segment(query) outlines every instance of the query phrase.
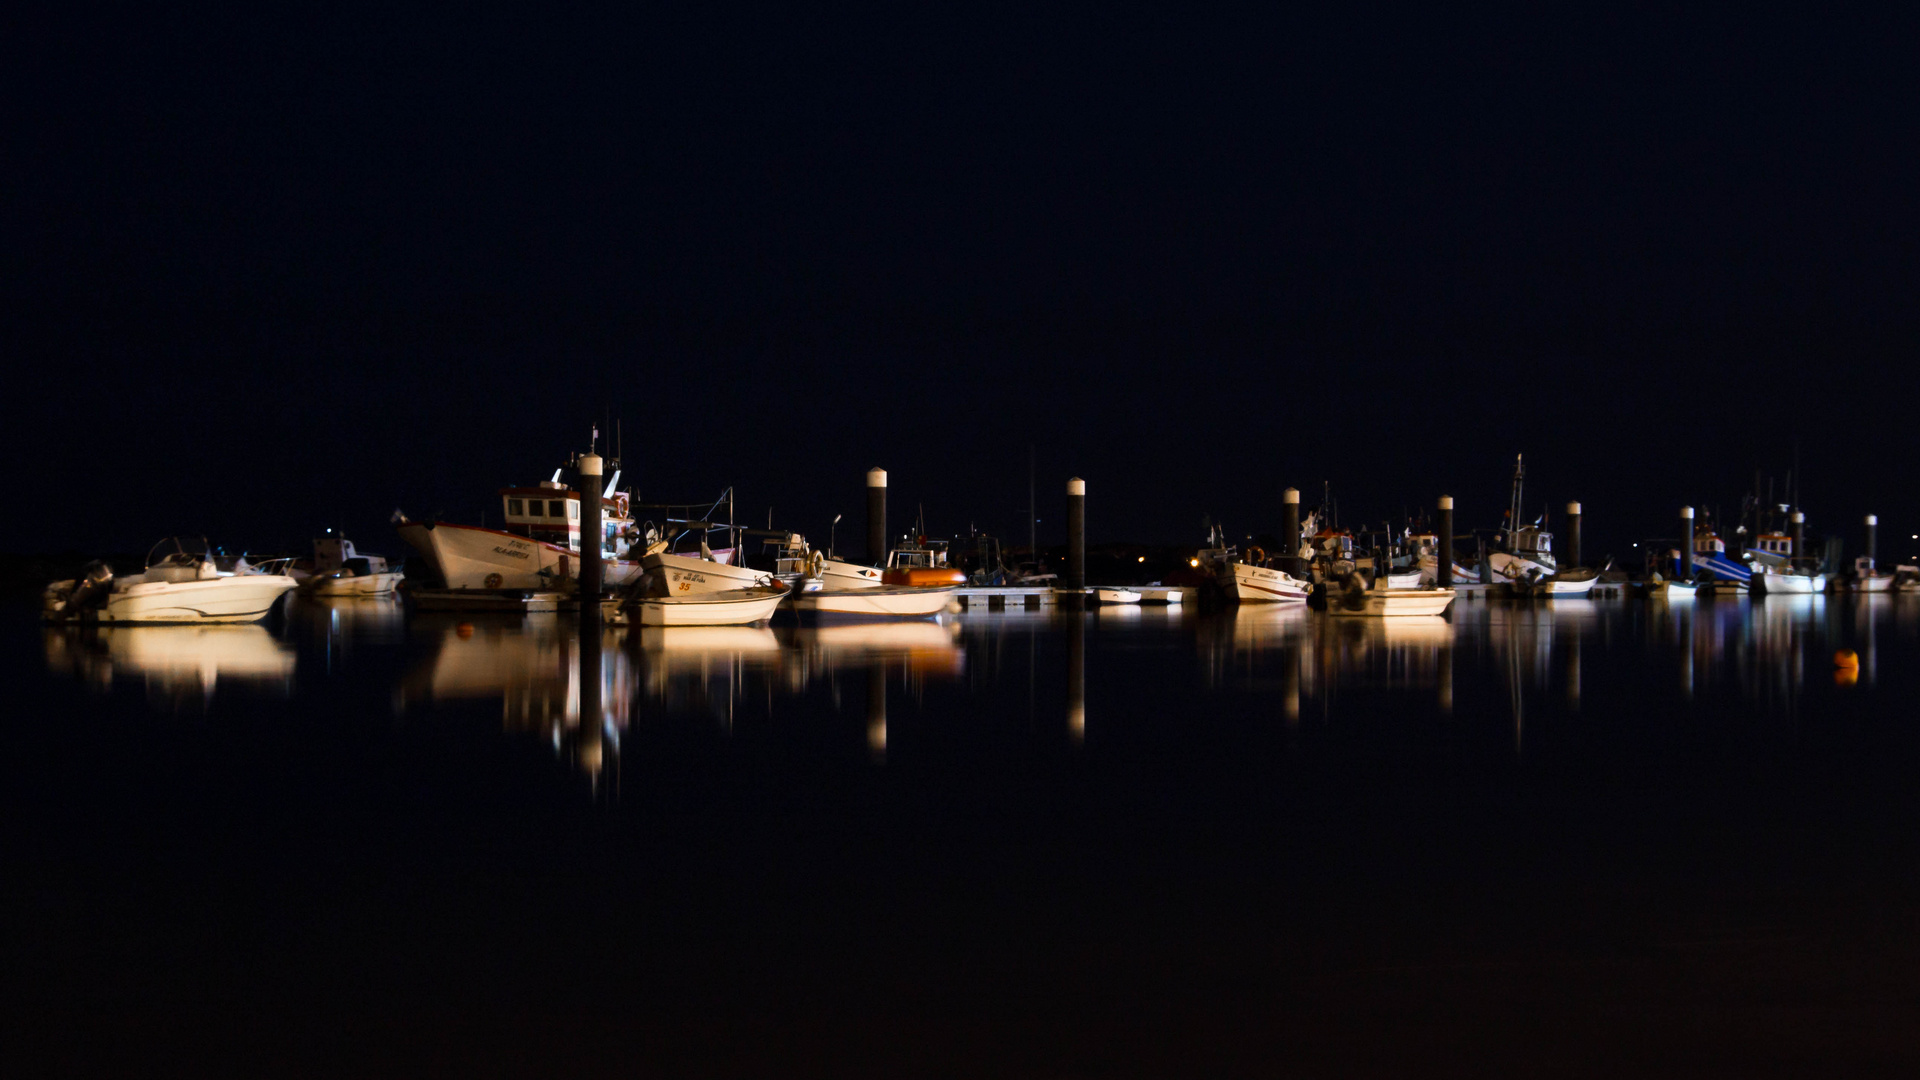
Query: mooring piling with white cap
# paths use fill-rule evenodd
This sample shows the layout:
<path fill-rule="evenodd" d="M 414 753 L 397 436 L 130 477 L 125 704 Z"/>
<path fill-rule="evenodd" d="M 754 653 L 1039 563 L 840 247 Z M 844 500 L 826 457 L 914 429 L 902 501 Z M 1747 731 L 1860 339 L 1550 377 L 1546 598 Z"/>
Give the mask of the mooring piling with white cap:
<path fill-rule="evenodd" d="M 1436 581 L 1439 588 L 1453 588 L 1453 561 L 1454 501 L 1452 496 L 1443 495 L 1438 498 L 1436 506 L 1436 519 L 1438 535 Z"/>
<path fill-rule="evenodd" d="M 887 485 L 887 475 L 886 470 L 876 467 L 869 470 L 866 475 L 867 497 L 867 557 L 870 564 L 877 567 L 885 567 L 887 560 L 887 523 L 886 519 Z"/>

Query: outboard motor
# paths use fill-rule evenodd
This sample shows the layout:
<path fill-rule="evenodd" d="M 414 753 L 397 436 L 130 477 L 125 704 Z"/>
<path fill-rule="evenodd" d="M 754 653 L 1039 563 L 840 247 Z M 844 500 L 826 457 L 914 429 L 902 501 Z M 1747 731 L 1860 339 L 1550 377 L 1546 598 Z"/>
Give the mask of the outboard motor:
<path fill-rule="evenodd" d="M 102 560 L 93 560 L 86 565 L 68 602 L 68 610 L 95 609 L 103 607 L 112 590 L 113 572 L 110 566 Z"/>

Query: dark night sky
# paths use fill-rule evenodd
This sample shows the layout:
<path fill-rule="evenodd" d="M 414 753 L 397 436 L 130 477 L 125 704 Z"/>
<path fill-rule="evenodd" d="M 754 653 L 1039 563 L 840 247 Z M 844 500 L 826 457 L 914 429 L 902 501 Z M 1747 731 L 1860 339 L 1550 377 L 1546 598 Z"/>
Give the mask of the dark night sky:
<path fill-rule="evenodd" d="M 1810 520 L 1857 542 L 1859 514 L 1878 510 L 1889 533 L 1920 532 L 1916 491 L 1914 26 L 1727 11 L 1689 16 L 1419 17 L 1372 7 L 1315 17 L 963 8 L 864 16 L 696 7 L 634 16 L 525 4 L 420 14 L 328 8 L 212 17 L 189 10 L 7 16 L 0 222 L 8 259 L 6 451 L 52 504 L 9 547 L 128 549 L 178 530 L 263 549 L 342 522 L 373 550 L 400 550 L 384 519 L 396 505 L 470 521 L 501 484 L 542 478 L 608 413 L 624 418 L 627 471 L 647 498 L 699 498 L 736 483 L 746 515 L 820 533 L 836 510 L 858 523 L 863 469 L 892 471 L 896 525 L 921 501 L 933 530 L 1023 531 L 1028 445 L 1038 456 L 1043 538 L 1057 538 L 1062 480 L 1088 478 L 1092 539 L 1198 541 L 1203 513 L 1246 532 L 1273 528 L 1279 488 L 1331 480 L 1350 519 L 1457 495 L 1464 526 L 1496 523 L 1515 452 L 1529 454 L 1532 502 L 1584 500 L 1592 552 L 1664 531 L 1681 501 L 1733 508 L 1756 466 L 1784 475 L 1798 451 Z"/>

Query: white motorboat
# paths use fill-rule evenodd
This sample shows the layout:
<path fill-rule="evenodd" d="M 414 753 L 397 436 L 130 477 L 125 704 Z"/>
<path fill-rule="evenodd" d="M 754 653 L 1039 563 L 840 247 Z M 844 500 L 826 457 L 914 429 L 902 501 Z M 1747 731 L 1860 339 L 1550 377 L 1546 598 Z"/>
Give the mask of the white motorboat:
<path fill-rule="evenodd" d="M 1184 590 L 1177 587 L 1168 587 L 1150 586 L 1140 589 L 1141 603 L 1146 604 L 1156 604 L 1179 605 L 1184 601 Z"/>
<path fill-rule="evenodd" d="M 1655 579 L 1647 583 L 1646 588 L 1649 596 L 1671 600 L 1690 600 L 1696 597 L 1698 588 L 1696 583 L 1662 579 Z"/>
<path fill-rule="evenodd" d="M 350 540 L 329 530 L 328 535 L 313 540 L 314 554 L 305 568 L 297 561 L 289 572 L 296 578 L 303 593 L 321 596 L 372 596 L 392 593 L 404 576 L 404 572 L 393 567 L 383 556 L 359 553 Z"/>
<path fill-rule="evenodd" d="M 786 599 L 789 590 L 779 585 L 762 585 L 745 588 L 643 598 L 633 601 L 634 621 L 644 626 L 710 626 L 755 624 L 770 620 L 778 606 Z"/>
<path fill-rule="evenodd" d="M 560 480 L 563 470 L 556 469 L 551 479 L 533 487 L 511 487 L 499 489 L 505 527 L 501 529 L 444 522 L 415 522 L 397 512 L 394 520 L 401 537 L 424 556 L 450 590 L 548 590 L 578 579 L 580 567 L 581 494 Z M 617 469 L 606 485 L 602 500 L 602 571 L 605 584 L 616 589 L 640 579 L 641 563 L 629 557 L 629 549 L 644 537 L 631 516 L 628 493 L 616 489 L 621 474 Z"/>
<path fill-rule="evenodd" d="M 1130 589 L 1115 587 L 1101 587 L 1094 590 L 1097 601 L 1103 605 L 1137 605 L 1142 602 L 1143 597 L 1141 592 Z"/>
<path fill-rule="evenodd" d="M 223 571 L 210 550 L 190 551 L 176 538 L 161 541 L 149 553 L 146 569 L 141 574 L 115 578 L 104 564 L 95 563 L 83 578 L 51 584 L 43 596 L 43 617 L 50 621 L 91 621 L 105 623 L 248 623 L 263 620 L 281 598 L 298 583 L 284 572 L 285 563 L 251 566 L 243 557 Z"/>
<path fill-rule="evenodd" d="M 1444 614 L 1456 595 L 1454 589 L 1428 588 L 1399 589 L 1379 583 L 1370 588 L 1364 586 L 1364 580 L 1358 573 L 1349 577 L 1346 587 L 1330 589 L 1327 596 L 1329 612 L 1337 616 L 1378 617 L 1433 617 Z"/>
<path fill-rule="evenodd" d="M 1890 590 L 1895 578 L 1894 574 L 1877 571 L 1872 558 L 1864 555 L 1856 558 L 1854 574 L 1851 580 L 1851 588 L 1857 592 L 1886 592 Z"/>
<path fill-rule="evenodd" d="M 927 618 L 946 610 L 953 601 L 954 589 L 904 586 L 873 586 L 850 589 L 828 588 L 798 593 L 790 597 L 789 606 L 802 615 L 866 617 L 870 618 Z"/>

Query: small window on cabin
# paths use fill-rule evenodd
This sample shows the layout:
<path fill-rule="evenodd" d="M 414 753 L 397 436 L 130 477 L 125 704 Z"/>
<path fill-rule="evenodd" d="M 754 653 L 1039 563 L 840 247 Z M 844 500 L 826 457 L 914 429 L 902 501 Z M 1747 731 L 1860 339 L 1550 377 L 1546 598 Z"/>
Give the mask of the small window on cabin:
<path fill-rule="evenodd" d="M 575 521 L 579 520 L 580 504 L 576 501 L 569 500 L 567 503 L 568 520 Z"/>
<path fill-rule="evenodd" d="M 524 516 L 524 510 L 523 499 L 507 499 L 507 511 L 510 516 Z"/>
<path fill-rule="evenodd" d="M 565 518 L 565 514 L 562 500 L 548 500 L 548 516 L 556 519 Z"/>
<path fill-rule="evenodd" d="M 538 517 L 542 516 L 541 504 L 541 500 L 528 500 L 528 516 Z"/>

